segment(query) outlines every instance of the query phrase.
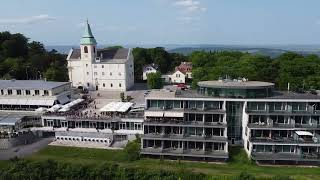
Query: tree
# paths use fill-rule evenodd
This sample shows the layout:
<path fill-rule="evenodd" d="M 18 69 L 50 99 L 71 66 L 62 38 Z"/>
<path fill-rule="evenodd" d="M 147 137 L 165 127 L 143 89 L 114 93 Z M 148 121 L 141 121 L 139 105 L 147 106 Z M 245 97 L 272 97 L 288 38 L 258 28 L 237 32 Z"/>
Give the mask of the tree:
<path fill-rule="evenodd" d="M 140 142 L 140 138 L 135 139 L 137 140 L 129 141 L 124 149 L 124 151 L 126 155 L 128 161 L 134 161 L 139 159 L 140 157 L 140 149 L 141 145 Z"/>
<path fill-rule="evenodd" d="M 187 57 L 181 54 L 167 52 L 163 47 L 149 48 L 150 49 L 136 47 L 138 48 L 133 49 L 134 62 L 135 70 L 134 69 L 135 76 L 135 80 L 137 81 L 141 81 L 142 79 L 143 68 L 145 65 L 154 63 L 158 65 L 161 73 L 166 73 L 170 71 L 173 71 L 175 67 L 179 65 L 182 61 L 187 61 Z"/>
<path fill-rule="evenodd" d="M 68 74 L 66 56 L 58 53 L 54 50 L 49 52 L 46 51 L 43 44 L 39 42 L 33 41 L 28 43 L 28 38 L 21 34 L 12 34 L 8 32 L 0 32 L 0 74 L 1 78 L 6 79 L 14 78 L 15 79 L 39 79 L 40 74 L 45 76 L 48 80 L 57 81 L 68 81 Z"/>
<path fill-rule="evenodd" d="M 158 73 L 149 73 L 147 76 L 147 84 L 149 89 L 161 89 L 163 87 L 163 83 L 162 81 L 160 72 L 156 72 Z"/>

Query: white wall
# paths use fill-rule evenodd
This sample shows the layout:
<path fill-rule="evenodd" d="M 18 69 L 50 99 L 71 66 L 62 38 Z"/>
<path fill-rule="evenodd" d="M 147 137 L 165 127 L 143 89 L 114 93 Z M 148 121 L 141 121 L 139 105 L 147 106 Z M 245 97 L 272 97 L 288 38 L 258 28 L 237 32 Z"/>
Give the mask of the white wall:
<path fill-rule="evenodd" d="M 156 73 L 157 71 L 157 70 L 150 66 L 151 67 L 147 66 L 149 67 L 144 68 L 143 75 L 143 80 L 147 80 L 147 75 L 150 73 Z"/>
<path fill-rule="evenodd" d="M 177 71 L 170 76 L 171 78 L 171 82 L 174 83 L 185 83 L 185 76 L 182 72 L 178 71 Z"/>
<path fill-rule="evenodd" d="M 96 62 L 94 59 L 89 60 L 91 59 L 72 60 L 68 62 L 69 72 L 69 78 L 75 88 L 76 87 L 81 86 L 90 90 L 96 90 L 96 86 L 98 86 L 98 90 L 117 90 L 124 91 L 130 88 L 134 85 L 134 71 L 133 56 L 130 49 L 128 60 L 124 63 L 107 63 L 109 64 Z"/>

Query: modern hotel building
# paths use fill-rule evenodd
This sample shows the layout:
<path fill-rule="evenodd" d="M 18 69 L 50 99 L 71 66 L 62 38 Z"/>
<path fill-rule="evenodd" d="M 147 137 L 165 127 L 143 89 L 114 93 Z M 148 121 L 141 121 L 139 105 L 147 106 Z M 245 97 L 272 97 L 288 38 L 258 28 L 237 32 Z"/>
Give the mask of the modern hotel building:
<path fill-rule="evenodd" d="M 307 93 L 281 92 L 274 90 L 274 83 L 242 80 L 236 80 L 203 81 L 198 83 L 199 87 L 197 91 L 188 90 L 184 91 L 176 90 L 172 91 L 166 90 L 152 91 L 146 98 L 145 118 L 143 127 L 144 133 L 142 137 L 142 155 L 160 156 L 172 158 L 212 160 L 228 160 L 228 144 L 242 144 L 249 157 L 259 162 L 266 162 L 279 163 L 283 162 L 304 163 L 320 163 L 320 96 Z"/>

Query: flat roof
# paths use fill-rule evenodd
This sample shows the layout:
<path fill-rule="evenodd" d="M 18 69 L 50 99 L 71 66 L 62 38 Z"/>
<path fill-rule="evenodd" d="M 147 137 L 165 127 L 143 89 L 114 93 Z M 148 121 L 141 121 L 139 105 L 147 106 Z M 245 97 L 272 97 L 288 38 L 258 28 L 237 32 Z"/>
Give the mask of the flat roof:
<path fill-rule="evenodd" d="M 230 88 L 249 89 L 260 88 L 269 87 L 273 87 L 274 85 L 274 83 L 264 82 L 258 81 L 254 81 L 230 80 L 220 80 L 218 81 L 202 81 L 198 82 L 198 86 L 203 87 L 222 88 Z"/>
<path fill-rule="evenodd" d="M 0 80 L 0 89 L 19 89 L 34 90 L 32 89 L 50 90 L 57 87 L 68 84 L 72 83 L 70 82 L 56 82 L 52 81 L 36 80 Z"/>
<path fill-rule="evenodd" d="M 5 116 L 0 116 L 0 125 L 14 126 L 15 124 L 23 118 L 23 116 L 15 115 L 9 115 Z"/>
<path fill-rule="evenodd" d="M 171 98 L 191 98 L 189 99 L 198 98 L 204 98 L 211 99 L 209 98 L 230 99 L 242 99 L 240 98 L 235 98 L 219 97 L 204 95 L 199 93 L 195 90 L 167 90 L 164 89 L 160 90 L 153 90 L 146 96 L 147 100 L 148 98 L 152 99 Z M 301 93 L 282 91 L 274 91 L 272 96 L 263 98 L 244 98 L 247 99 L 251 100 L 258 99 L 267 99 L 265 100 L 275 99 L 292 100 L 290 99 L 305 100 L 320 100 L 320 96 L 308 93 Z"/>

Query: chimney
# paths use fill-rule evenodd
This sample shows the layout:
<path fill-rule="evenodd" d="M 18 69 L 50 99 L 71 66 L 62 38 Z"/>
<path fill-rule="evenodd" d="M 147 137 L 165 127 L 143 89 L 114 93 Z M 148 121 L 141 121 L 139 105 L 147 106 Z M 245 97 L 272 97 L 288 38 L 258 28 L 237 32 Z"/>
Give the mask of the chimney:
<path fill-rule="evenodd" d="M 290 90 L 290 83 L 288 82 L 287 87 L 288 93 Z"/>

